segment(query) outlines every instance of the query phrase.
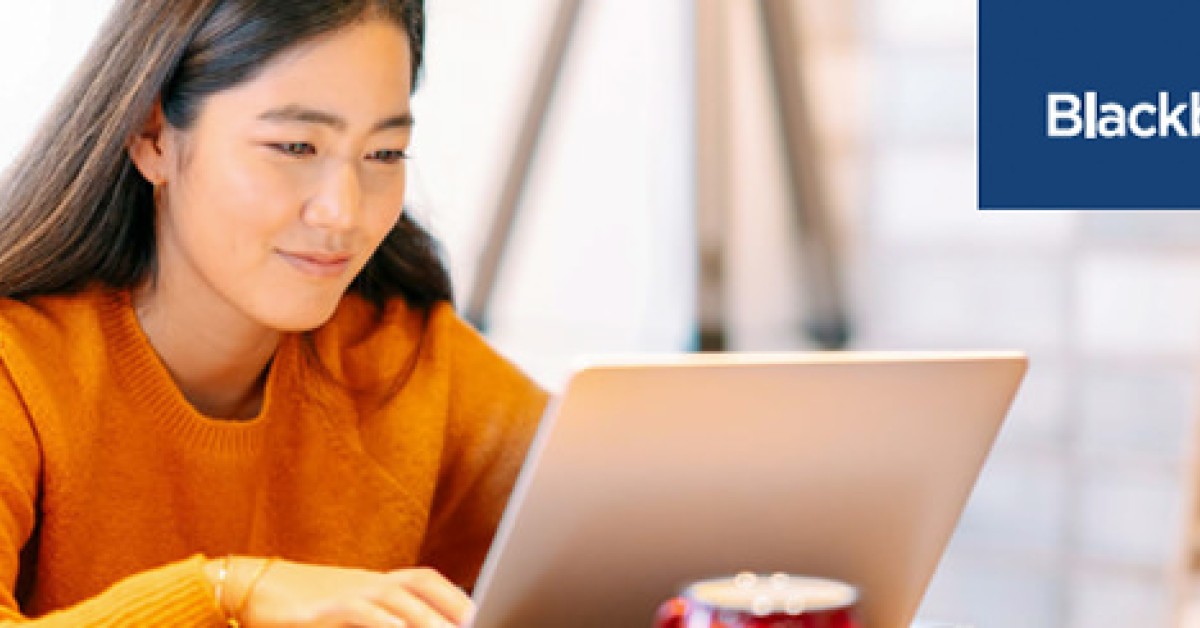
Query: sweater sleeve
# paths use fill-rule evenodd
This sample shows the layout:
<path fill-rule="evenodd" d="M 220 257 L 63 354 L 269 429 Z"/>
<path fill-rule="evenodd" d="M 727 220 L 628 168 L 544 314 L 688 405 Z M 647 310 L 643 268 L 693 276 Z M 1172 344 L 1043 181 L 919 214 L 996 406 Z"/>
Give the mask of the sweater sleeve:
<path fill-rule="evenodd" d="M 104 592 L 75 606 L 32 619 L 22 616 L 16 596 L 22 551 L 34 532 L 38 515 L 38 494 L 41 469 L 41 448 L 28 411 L 6 367 L 0 362 L 0 626 L 18 624 L 36 626 L 75 628 L 162 625 L 187 626 L 220 626 L 223 618 L 203 572 L 204 557 L 197 556 L 131 576 L 115 584 Z"/>
<path fill-rule="evenodd" d="M 456 316 L 450 324 L 451 364 L 448 434 L 442 475 L 433 504 L 429 526 L 423 543 L 421 563 L 436 569 L 459 586 L 469 590 L 473 587 L 548 400 L 547 393 L 492 348 L 473 328 Z"/>

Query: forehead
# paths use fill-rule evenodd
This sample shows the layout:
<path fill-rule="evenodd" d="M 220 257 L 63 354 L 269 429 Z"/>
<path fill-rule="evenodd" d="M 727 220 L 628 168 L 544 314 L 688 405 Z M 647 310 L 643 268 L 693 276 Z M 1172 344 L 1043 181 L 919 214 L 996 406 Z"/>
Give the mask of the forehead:
<path fill-rule="evenodd" d="M 334 112 L 346 118 L 352 125 L 373 124 L 382 116 L 407 112 L 411 85 L 411 53 L 406 35 L 399 26 L 385 19 L 376 18 L 352 24 L 286 51 L 270 61 L 255 77 L 235 87 L 213 95 L 211 104 L 224 113 L 235 110 L 243 117 L 252 118 L 268 108 L 297 103 Z"/>

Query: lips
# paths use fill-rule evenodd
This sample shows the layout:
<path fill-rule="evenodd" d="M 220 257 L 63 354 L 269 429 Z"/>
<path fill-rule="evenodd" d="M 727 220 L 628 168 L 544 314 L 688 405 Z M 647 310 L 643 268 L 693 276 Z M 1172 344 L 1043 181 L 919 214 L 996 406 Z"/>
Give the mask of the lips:
<path fill-rule="evenodd" d="M 309 276 L 319 278 L 328 278 L 341 276 L 348 267 L 352 256 L 344 254 L 334 254 L 314 252 L 299 252 L 277 251 L 281 258 L 303 274 Z"/>

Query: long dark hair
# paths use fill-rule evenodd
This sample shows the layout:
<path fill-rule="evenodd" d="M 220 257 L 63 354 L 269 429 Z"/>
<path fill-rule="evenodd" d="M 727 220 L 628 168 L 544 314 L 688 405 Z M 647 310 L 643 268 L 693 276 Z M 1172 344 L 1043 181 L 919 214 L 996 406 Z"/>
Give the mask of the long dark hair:
<path fill-rule="evenodd" d="M 182 130 L 194 124 L 205 97 L 253 78 L 268 61 L 285 50 L 373 13 L 391 19 L 406 32 L 411 48 L 413 88 L 422 63 L 424 28 L 424 0 L 120 0 L 85 58 L 29 145 L 0 180 L 0 296 L 19 298 L 75 291 L 96 281 L 118 288 L 132 288 L 142 283 L 155 269 L 155 211 L 152 186 L 133 165 L 126 150 L 127 142 L 160 101 L 168 123 Z M 382 309 L 389 299 L 400 296 L 411 306 L 426 311 L 434 302 L 453 299 L 450 281 L 435 240 L 405 212 L 349 288 Z"/>

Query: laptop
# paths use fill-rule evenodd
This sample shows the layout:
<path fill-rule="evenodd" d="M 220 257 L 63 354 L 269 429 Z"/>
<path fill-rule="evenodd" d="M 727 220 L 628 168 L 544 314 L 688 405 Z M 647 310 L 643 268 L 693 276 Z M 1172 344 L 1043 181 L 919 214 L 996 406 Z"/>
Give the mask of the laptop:
<path fill-rule="evenodd" d="M 903 628 L 910 624 L 1026 370 L 1027 358 L 1022 353 L 840 353 L 702 354 L 593 360 L 576 370 L 542 422 L 473 593 L 478 610 L 471 628 L 650 628 L 657 607 L 690 581 L 742 572 L 787 573 L 837 579 L 860 587 L 860 616 L 868 628 Z"/>

